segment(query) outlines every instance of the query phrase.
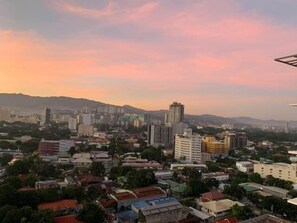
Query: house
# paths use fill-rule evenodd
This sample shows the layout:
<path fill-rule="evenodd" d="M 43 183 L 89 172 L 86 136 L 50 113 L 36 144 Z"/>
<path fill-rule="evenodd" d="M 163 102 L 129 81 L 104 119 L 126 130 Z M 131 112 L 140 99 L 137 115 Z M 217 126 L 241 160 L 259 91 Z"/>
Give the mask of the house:
<path fill-rule="evenodd" d="M 59 214 L 64 213 L 70 214 L 75 214 L 80 208 L 79 204 L 78 206 L 78 201 L 74 199 L 65 199 L 63 200 L 51 202 L 47 202 L 39 204 L 38 207 L 39 210 L 50 210 L 54 212 L 59 212 Z"/>
<path fill-rule="evenodd" d="M 140 215 L 139 216 L 138 222 L 141 223 L 153 223 L 160 222 L 164 223 L 173 222 L 183 219 L 183 206 L 174 198 L 160 198 L 160 199 L 145 201 L 140 201 L 136 202 L 131 205 L 132 210 L 133 210 Z"/>
<path fill-rule="evenodd" d="M 213 192 L 208 192 L 201 194 L 201 196 L 199 200 L 202 202 L 206 202 L 211 201 L 219 200 L 224 198 L 224 195 L 222 193 L 215 191 L 211 191 Z"/>
<path fill-rule="evenodd" d="M 36 191 L 38 189 L 45 189 L 54 188 L 58 188 L 60 187 L 57 181 L 58 180 L 49 180 L 45 181 L 39 181 L 35 182 L 35 187 Z"/>
<path fill-rule="evenodd" d="M 202 173 L 202 179 L 214 178 L 215 179 L 221 182 L 222 181 L 227 181 L 229 178 L 229 174 L 224 172 L 214 172 L 212 173 Z"/>
<path fill-rule="evenodd" d="M 98 184 L 104 181 L 104 179 L 105 178 L 96 176 L 90 175 L 81 175 L 76 178 L 78 185 L 84 187 L 95 184 Z"/>
<path fill-rule="evenodd" d="M 120 190 L 118 193 L 110 194 L 110 197 L 117 201 L 117 209 L 119 210 L 123 210 L 131 206 L 132 203 L 136 201 L 146 200 L 157 199 L 167 197 L 167 193 L 165 191 L 158 187 L 143 187 L 145 188 L 141 188 L 130 190 Z"/>
<path fill-rule="evenodd" d="M 226 216 L 234 205 L 245 206 L 245 205 L 239 202 L 230 200 L 231 199 L 221 199 L 223 200 L 204 202 L 199 202 L 199 206 L 200 206 L 202 211 L 211 215 L 215 217 L 216 219 L 221 218 Z"/>

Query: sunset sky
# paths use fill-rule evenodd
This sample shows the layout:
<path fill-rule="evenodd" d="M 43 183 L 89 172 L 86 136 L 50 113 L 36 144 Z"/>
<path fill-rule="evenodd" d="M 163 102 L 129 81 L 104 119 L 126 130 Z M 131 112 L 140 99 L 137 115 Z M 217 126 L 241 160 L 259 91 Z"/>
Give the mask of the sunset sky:
<path fill-rule="evenodd" d="M 156 1 L 126 0 L 0 0 L 0 93 L 20 93 L 44 96 L 67 96 L 92 99 L 118 105 L 126 104 L 147 109 L 167 109 L 172 100 L 184 103 L 187 114 L 212 114 L 230 117 L 235 116 L 246 116 L 267 119 L 297 120 L 297 108 L 288 107 L 288 103 L 297 103 L 297 68 L 275 62 L 274 58 L 297 53 L 297 0 L 162 0 Z"/>

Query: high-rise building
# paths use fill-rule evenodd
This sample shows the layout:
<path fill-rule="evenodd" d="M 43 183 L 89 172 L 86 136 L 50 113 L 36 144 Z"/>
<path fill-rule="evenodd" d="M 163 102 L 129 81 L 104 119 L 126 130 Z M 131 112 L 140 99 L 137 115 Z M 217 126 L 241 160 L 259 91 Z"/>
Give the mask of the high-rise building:
<path fill-rule="evenodd" d="M 92 114 L 88 113 L 83 113 L 82 116 L 82 124 L 86 125 L 90 125 L 93 124 L 92 119 Z"/>
<path fill-rule="evenodd" d="M 168 123 L 173 124 L 183 122 L 184 118 L 184 105 L 181 105 L 183 104 L 177 102 L 173 102 L 169 107 L 168 119 Z"/>
<path fill-rule="evenodd" d="M 78 127 L 78 135 L 81 136 L 93 136 L 94 132 L 94 129 L 92 125 L 88 125 L 80 124 Z"/>
<path fill-rule="evenodd" d="M 198 134 L 194 134 L 192 133 L 192 129 L 186 129 L 183 135 L 176 135 L 175 140 L 175 158 L 178 159 L 182 159 L 188 162 L 195 162 L 200 163 L 202 162 L 201 151 L 202 137 Z"/>
<path fill-rule="evenodd" d="M 42 126 L 46 125 L 50 123 L 50 112 L 51 112 L 49 108 L 46 108 L 42 111 L 41 116 L 41 120 L 40 125 Z"/>
<path fill-rule="evenodd" d="M 8 109 L 0 109 L 0 121 L 8 121 L 10 119 L 11 115 L 11 111 Z"/>
<path fill-rule="evenodd" d="M 227 148 L 230 149 L 241 148 L 246 147 L 247 143 L 247 137 L 245 132 L 237 132 L 235 133 L 231 132 L 227 132 L 227 135 L 225 137 L 224 142 Z"/>
<path fill-rule="evenodd" d="M 173 140 L 173 128 L 169 126 L 161 125 L 149 125 L 148 128 L 148 145 L 157 146 L 161 145 L 166 146 L 172 144 Z"/>
<path fill-rule="evenodd" d="M 228 155 L 229 149 L 229 148 L 225 142 L 218 141 L 214 136 L 204 136 L 203 139 L 202 147 L 202 151 L 205 152 L 209 153 L 212 156 L 210 157 L 226 156 Z"/>
<path fill-rule="evenodd" d="M 76 118 L 71 118 L 73 117 L 69 118 L 68 123 L 68 128 L 72 131 L 76 131 L 77 129 L 78 122 Z"/>

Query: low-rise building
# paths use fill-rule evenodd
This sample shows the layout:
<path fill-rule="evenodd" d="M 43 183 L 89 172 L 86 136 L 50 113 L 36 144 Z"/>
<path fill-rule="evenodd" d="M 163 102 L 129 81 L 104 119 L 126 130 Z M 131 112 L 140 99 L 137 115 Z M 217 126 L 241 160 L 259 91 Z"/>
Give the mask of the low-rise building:
<path fill-rule="evenodd" d="M 268 164 L 260 163 L 256 163 L 258 164 L 254 164 L 254 172 L 260 174 L 263 179 L 269 175 L 272 175 L 273 177 L 285 180 L 295 182 L 293 183 L 297 183 L 297 164 L 278 163 Z"/>
<path fill-rule="evenodd" d="M 211 173 L 202 173 L 202 179 L 213 178 L 221 182 L 222 181 L 227 181 L 229 178 L 229 174 L 224 172 L 215 172 Z"/>
<path fill-rule="evenodd" d="M 134 202 L 131 206 L 132 210 L 133 210 L 140 215 L 139 216 L 138 222 L 141 223 L 153 223 L 160 222 L 164 223 L 175 222 L 181 220 L 183 217 L 183 212 L 182 214 L 183 206 L 174 198 L 161 198 L 159 199 L 151 200 Z"/>
<path fill-rule="evenodd" d="M 49 180 L 45 181 L 39 181 L 35 182 L 35 188 L 36 190 L 41 189 L 57 188 L 59 188 L 59 185 L 57 180 Z"/>
<path fill-rule="evenodd" d="M 182 163 L 173 163 L 175 164 L 171 164 L 170 169 L 171 170 L 181 170 L 185 168 L 193 168 L 203 170 L 203 169 L 207 169 L 207 166 L 204 164 L 198 164 Z"/>
<path fill-rule="evenodd" d="M 228 215 L 232 207 L 237 204 L 238 205 L 242 207 L 245 205 L 241 203 L 236 201 L 233 201 L 229 199 L 221 199 L 223 200 L 204 202 L 200 202 L 199 205 L 200 206 L 202 211 L 207 213 L 215 217 L 216 219 L 224 217 Z"/>
<path fill-rule="evenodd" d="M 237 169 L 242 172 L 247 173 L 253 173 L 254 169 L 254 163 L 253 163 L 249 161 L 237 161 L 236 164 Z"/>

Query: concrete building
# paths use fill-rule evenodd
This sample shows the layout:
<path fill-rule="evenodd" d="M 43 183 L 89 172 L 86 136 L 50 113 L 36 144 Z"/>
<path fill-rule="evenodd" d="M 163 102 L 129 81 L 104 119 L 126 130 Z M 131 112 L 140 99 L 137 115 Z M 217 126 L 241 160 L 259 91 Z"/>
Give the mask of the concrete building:
<path fill-rule="evenodd" d="M 233 201 L 229 199 L 223 199 L 221 200 L 205 202 L 200 202 L 199 205 L 200 206 L 202 211 L 211 215 L 218 219 L 222 218 L 228 215 L 232 207 L 237 204 L 238 205 L 241 207 L 245 205 L 241 203 L 236 201 Z"/>
<path fill-rule="evenodd" d="M 77 131 L 77 128 L 78 122 L 77 118 L 74 118 L 70 117 L 68 121 L 68 129 L 70 129 L 72 131 Z"/>
<path fill-rule="evenodd" d="M 42 110 L 41 117 L 40 125 L 42 126 L 47 125 L 50 123 L 50 114 L 51 112 L 49 108 L 44 108 L 46 109 Z"/>
<path fill-rule="evenodd" d="M 253 173 L 254 169 L 254 163 L 253 163 L 249 161 L 237 161 L 236 164 L 237 169 L 242 172 L 247 173 Z"/>
<path fill-rule="evenodd" d="M 155 161 L 149 161 L 146 159 L 139 159 L 135 157 L 126 157 L 123 161 L 122 166 L 125 167 L 130 167 L 138 169 L 161 169 L 162 167 L 163 166 L 159 163 Z"/>
<path fill-rule="evenodd" d="M 203 151 L 208 153 L 211 154 L 211 157 L 227 156 L 228 155 L 229 149 L 224 142 L 217 141 L 215 137 L 213 136 L 204 136 L 203 139 Z"/>
<path fill-rule="evenodd" d="M 93 136 L 94 132 L 94 129 L 92 125 L 88 125 L 80 124 L 78 127 L 78 135 L 81 136 Z"/>
<path fill-rule="evenodd" d="M 59 154 L 64 154 L 68 152 L 71 147 L 75 147 L 75 141 L 73 140 L 60 140 L 59 143 Z"/>
<path fill-rule="evenodd" d="M 170 169 L 171 170 L 181 170 L 185 168 L 193 168 L 203 170 L 207 169 L 207 166 L 204 164 L 191 164 L 185 163 L 187 164 L 177 163 L 173 163 L 175 164 L 171 164 Z"/>
<path fill-rule="evenodd" d="M 211 161 L 212 159 L 212 158 L 211 154 L 206 152 L 202 152 L 201 155 L 201 163 L 203 163 L 203 164 L 207 162 L 207 161 Z"/>
<path fill-rule="evenodd" d="M 297 183 L 297 165 L 296 163 L 292 164 L 280 163 L 267 164 L 261 163 L 256 163 L 258 164 L 254 164 L 254 171 L 255 173 L 259 173 L 263 179 L 269 175 L 272 175 L 273 177 L 289 181 L 293 181 L 291 182 Z"/>
<path fill-rule="evenodd" d="M 146 201 L 142 201 L 134 202 L 132 205 L 132 210 L 133 210 L 140 215 L 139 216 L 138 222 L 141 223 L 160 223 L 160 222 L 164 223 L 175 222 L 180 220 L 183 219 L 183 212 L 182 214 L 183 206 L 174 198 L 161 198 L 159 199 L 152 200 Z"/>
<path fill-rule="evenodd" d="M 172 144 L 173 140 L 173 128 L 169 126 L 161 125 L 149 125 L 148 128 L 148 145 L 157 146 L 161 145 L 166 146 Z"/>
<path fill-rule="evenodd" d="M 177 123 L 183 122 L 184 118 L 184 105 L 180 104 L 182 103 L 173 102 L 169 107 L 168 119 L 168 123 L 174 124 Z"/>
<path fill-rule="evenodd" d="M 93 124 L 92 119 L 92 114 L 88 113 L 83 113 L 82 115 L 81 113 L 82 120 L 82 124 L 87 125 L 92 125 Z"/>
<path fill-rule="evenodd" d="M 176 135 L 175 140 L 175 158 L 184 160 L 188 162 L 195 162 L 200 163 L 202 162 L 201 153 L 201 148 L 202 138 L 200 135 L 192 133 L 192 129 L 186 129 L 183 135 Z"/>
<path fill-rule="evenodd" d="M 225 143 L 227 148 L 229 149 L 242 148 L 247 146 L 247 137 L 245 132 L 236 132 L 238 133 L 231 132 L 227 132 L 226 136 L 225 134 L 224 143 Z"/>
<path fill-rule="evenodd" d="M 99 152 L 92 151 L 90 155 L 94 162 L 101 162 L 103 165 L 105 169 L 105 172 L 109 173 L 112 167 L 113 163 L 112 159 L 108 154 L 108 152 L 102 151 L 97 151 Z"/>
<path fill-rule="evenodd" d="M 59 148 L 60 142 L 58 141 L 50 140 L 46 140 L 42 139 L 39 144 L 38 150 L 39 154 L 39 156 L 54 156 L 58 154 L 59 152 Z"/>
<path fill-rule="evenodd" d="M 202 173 L 202 179 L 214 178 L 215 179 L 219 181 L 219 182 L 223 181 L 227 181 L 229 178 L 229 174 L 224 172 L 214 172 L 210 173 Z"/>
<path fill-rule="evenodd" d="M 0 121 L 9 121 L 11 116 L 11 111 L 8 109 L 0 109 Z"/>

